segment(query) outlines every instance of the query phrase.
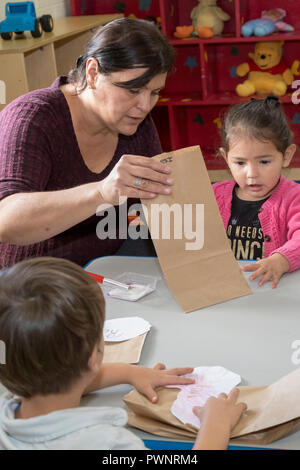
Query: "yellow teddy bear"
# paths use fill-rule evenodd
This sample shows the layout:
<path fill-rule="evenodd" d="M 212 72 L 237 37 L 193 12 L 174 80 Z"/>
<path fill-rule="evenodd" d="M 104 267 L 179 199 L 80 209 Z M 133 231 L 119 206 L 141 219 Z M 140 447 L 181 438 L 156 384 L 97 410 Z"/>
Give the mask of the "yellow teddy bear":
<path fill-rule="evenodd" d="M 287 90 L 287 86 L 292 84 L 293 80 L 293 75 L 292 71 L 282 60 L 282 52 L 283 41 L 272 41 L 268 42 L 260 42 L 256 43 L 254 53 L 249 53 L 249 57 L 253 60 L 251 62 L 240 64 L 236 71 L 238 76 L 243 77 L 248 74 L 247 80 L 237 86 L 236 91 L 239 96 L 244 97 L 257 93 L 262 94 L 273 94 L 277 96 L 283 96 Z"/>

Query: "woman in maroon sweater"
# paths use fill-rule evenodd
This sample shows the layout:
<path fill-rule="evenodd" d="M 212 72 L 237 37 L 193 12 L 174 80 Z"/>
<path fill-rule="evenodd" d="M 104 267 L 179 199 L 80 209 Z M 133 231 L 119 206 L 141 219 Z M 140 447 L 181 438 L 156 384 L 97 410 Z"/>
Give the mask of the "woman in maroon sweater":
<path fill-rule="evenodd" d="M 161 153 L 159 138 L 149 113 L 157 101 L 160 90 L 164 87 L 167 74 L 172 66 L 174 55 L 173 49 L 154 25 L 149 22 L 125 18 L 110 23 L 98 30 L 87 46 L 85 53 L 77 62 L 77 68 L 66 77 L 58 77 L 49 88 L 33 91 L 12 101 L 0 114 L 0 267 L 9 266 L 25 258 L 40 256 L 53 256 L 66 258 L 83 265 L 93 258 L 115 253 L 124 240 L 109 238 L 101 241 L 96 234 L 96 226 L 100 219 L 96 214 L 97 208 L 102 204 L 118 205 L 120 196 L 132 198 L 152 198 L 159 193 L 168 194 L 171 190 L 172 181 L 169 167 L 147 158 Z"/>

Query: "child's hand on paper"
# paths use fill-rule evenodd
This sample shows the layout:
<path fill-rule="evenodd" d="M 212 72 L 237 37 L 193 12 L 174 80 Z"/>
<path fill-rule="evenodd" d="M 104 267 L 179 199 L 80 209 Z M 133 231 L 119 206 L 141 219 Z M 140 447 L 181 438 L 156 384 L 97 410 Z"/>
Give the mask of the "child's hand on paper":
<path fill-rule="evenodd" d="M 188 367 L 182 368 L 166 369 L 165 364 L 158 363 L 152 368 L 150 368 L 135 366 L 131 373 L 131 379 L 129 383 L 136 388 L 139 392 L 147 397 L 152 403 L 156 403 L 158 400 L 158 396 L 155 390 L 156 387 L 179 384 L 182 385 L 195 383 L 193 379 L 182 377 L 183 375 L 193 373 L 193 368 Z"/>
<path fill-rule="evenodd" d="M 247 405 L 242 402 L 237 404 L 237 400 L 239 395 L 239 388 L 235 388 L 229 393 L 228 397 L 224 392 L 217 397 L 210 397 L 205 404 L 204 407 L 194 407 L 193 412 L 200 418 L 201 427 L 194 445 L 194 449 L 226 449 L 227 447 L 231 431 L 237 424 L 241 417 L 243 412 L 247 409 Z"/>
<path fill-rule="evenodd" d="M 260 287 L 268 281 L 272 281 L 272 288 L 276 288 L 280 279 L 284 273 L 291 269 L 287 258 L 279 253 L 275 253 L 267 258 L 265 258 L 254 263 L 241 267 L 242 271 L 247 272 L 255 272 L 249 278 L 251 281 L 261 277 L 261 278 L 258 284 Z"/>

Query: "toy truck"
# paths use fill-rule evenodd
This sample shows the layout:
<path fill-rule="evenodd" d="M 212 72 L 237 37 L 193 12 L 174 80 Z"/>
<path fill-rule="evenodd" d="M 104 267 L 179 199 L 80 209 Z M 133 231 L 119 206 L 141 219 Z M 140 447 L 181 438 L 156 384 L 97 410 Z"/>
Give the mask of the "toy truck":
<path fill-rule="evenodd" d="M 30 31 L 32 36 L 35 38 L 41 37 L 43 31 L 47 32 L 51 32 L 54 25 L 52 15 L 44 15 L 37 19 L 36 14 L 34 2 L 8 2 L 5 7 L 5 13 L 6 19 L 0 22 L 0 34 L 3 39 L 8 40 L 12 38 L 14 33 L 21 34 L 25 31 Z"/>

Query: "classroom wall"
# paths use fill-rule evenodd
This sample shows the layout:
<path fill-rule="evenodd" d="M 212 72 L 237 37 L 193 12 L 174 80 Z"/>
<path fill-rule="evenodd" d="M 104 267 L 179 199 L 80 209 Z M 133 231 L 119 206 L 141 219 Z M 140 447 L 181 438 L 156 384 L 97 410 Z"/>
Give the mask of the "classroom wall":
<path fill-rule="evenodd" d="M 44 14 L 51 14 L 54 18 L 67 16 L 71 16 L 70 4 L 70 0 L 35 0 L 34 2 L 37 14 L 38 17 Z M 0 21 L 5 18 L 5 4 L 9 1 L 13 0 L 0 0 Z"/>

